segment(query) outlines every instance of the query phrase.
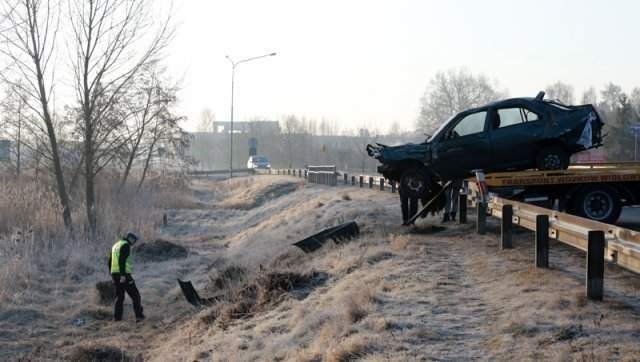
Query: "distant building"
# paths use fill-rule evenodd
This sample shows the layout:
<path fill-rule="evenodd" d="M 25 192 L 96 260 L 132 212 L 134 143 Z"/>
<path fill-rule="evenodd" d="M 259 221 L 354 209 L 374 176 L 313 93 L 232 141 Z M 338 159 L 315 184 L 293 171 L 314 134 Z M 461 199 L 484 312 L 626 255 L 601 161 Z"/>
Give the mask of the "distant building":
<path fill-rule="evenodd" d="M 280 127 L 278 121 L 250 121 L 248 122 L 233 122 L 233 133 L 254 134 L 280 134 Z M 213 121 L 213 133 L 220 134 L 228 134 L 231 130 L 231 122 L 219 121 Z"/>

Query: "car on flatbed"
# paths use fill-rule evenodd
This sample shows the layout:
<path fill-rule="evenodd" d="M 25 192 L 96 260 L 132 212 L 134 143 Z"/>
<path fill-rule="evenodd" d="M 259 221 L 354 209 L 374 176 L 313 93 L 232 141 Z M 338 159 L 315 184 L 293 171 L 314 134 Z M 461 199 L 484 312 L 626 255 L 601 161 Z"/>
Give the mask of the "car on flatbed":
<path fill-rule="evenodd" d="M 495 102 L 459 113 L 445 122 L 424 143 L 389 146 L 381 144 L 369 144 L 366 148 L 369 155 L 380 161 L 378 171 L 387 179 L 400 182 L 400 192 L 414 198 L 424 198 L 433 188 L 449 180 L 466 178 L 477 168 L 489 172 L 524 170 L 536 168 L 542 170 L 565 169 L 569 166 L 569 158 L 573 153 L 602 146 L 602 122 L 595 108 L 590 104 L 574 106 L 544 99 L 544 92 L 540 92 L 535 98 L 513 98 Z"/>

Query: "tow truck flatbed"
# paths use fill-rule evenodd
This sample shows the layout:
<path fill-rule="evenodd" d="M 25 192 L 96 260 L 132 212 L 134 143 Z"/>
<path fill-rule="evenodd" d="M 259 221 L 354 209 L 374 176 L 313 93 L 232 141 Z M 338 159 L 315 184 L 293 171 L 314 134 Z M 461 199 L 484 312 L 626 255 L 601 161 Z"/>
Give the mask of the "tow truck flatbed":
<path fill-rule="evenodd" d="M 621 163 L 580 164 L 571 166 L 566 170 L 542 171 L 535 170 L 525 171 L 491 173 L 485 175 L 486 183 L 489 192 L 513 200 L 536 203 L 549 208 L 553 208 L 602 222 L 612 223 L 617 220 L 623 206 L 640 205 L 640 162 L 626 162 Z M 471 193 L 478 193 L 475 184 L 475 179 L 469 179 Z"/>

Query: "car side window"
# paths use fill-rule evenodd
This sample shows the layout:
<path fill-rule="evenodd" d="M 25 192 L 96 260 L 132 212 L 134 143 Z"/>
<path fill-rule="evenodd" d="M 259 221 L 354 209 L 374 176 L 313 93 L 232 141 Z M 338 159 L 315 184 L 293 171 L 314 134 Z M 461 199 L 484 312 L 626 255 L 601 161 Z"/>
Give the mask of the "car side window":
<path fill-rule="evenodd" d="M 488 113 L 485 111 L 478 112 L 468 115 L 459 121 L 448 133 L 447 139 L 452 139 L 457 137 L 461 137 L 474 134 L 481 133 L 484 131 L 486 115 Z"/>
<path fill-rule="evenodd" d="M 499 124 L 494 125 L 494 128 L 502 128 L 514 125 L 522 124 L 528 122 L 535 121 L 539 119 L 538 115 L 534 112 L 522 107 L 516 107 L 512 108 L 506 108 L 497 110 L 499 118 Z"/>

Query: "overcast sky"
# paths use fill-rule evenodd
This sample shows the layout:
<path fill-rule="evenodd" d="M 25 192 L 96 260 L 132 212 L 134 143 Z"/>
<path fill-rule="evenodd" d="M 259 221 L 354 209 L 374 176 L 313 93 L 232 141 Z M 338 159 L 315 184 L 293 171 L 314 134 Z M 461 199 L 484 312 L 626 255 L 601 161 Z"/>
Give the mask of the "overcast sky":
<path fill-rule="evenodd" d="M 235 121 L 257 118 L 276 120 L 288 114 L 335 121 L 343 128 L 369 127 L 387 130 L 393 121 L 398 121 L 404 129 L 412 128 L 419 109 L 419 100 L 429 80 L 437 71 L 463 67 L 475 74 L 482 73 L 495 80 L 513 96 L 532 96 L 548 84 L 560 79 L 575 86 L 578 100 L 582 90 L 593 84 L 599 90 L 608 80 L 620 84 L 627 91 L 640 84 L 639 59 L 640 1 L 535 1 L 523 2 L 490 0 L 480 1 L 408 1 L 396 0 L 382 1 L 324 0 L 320 1 L 242 0 L 176 0 L 176 20 L 179 24 L 178 33 L 167 60 L 171 76 L 182 79 L 180 111 L 191 119 L 186 125 L 189 130 L 195 130 L 202 109 L 211 108 L 219 120 L 229 120 L 231 67 L 224 55 L 229 55 L 236 60 L 273 52 L 278 55 L 239 65 L 236 69 Z"/>

